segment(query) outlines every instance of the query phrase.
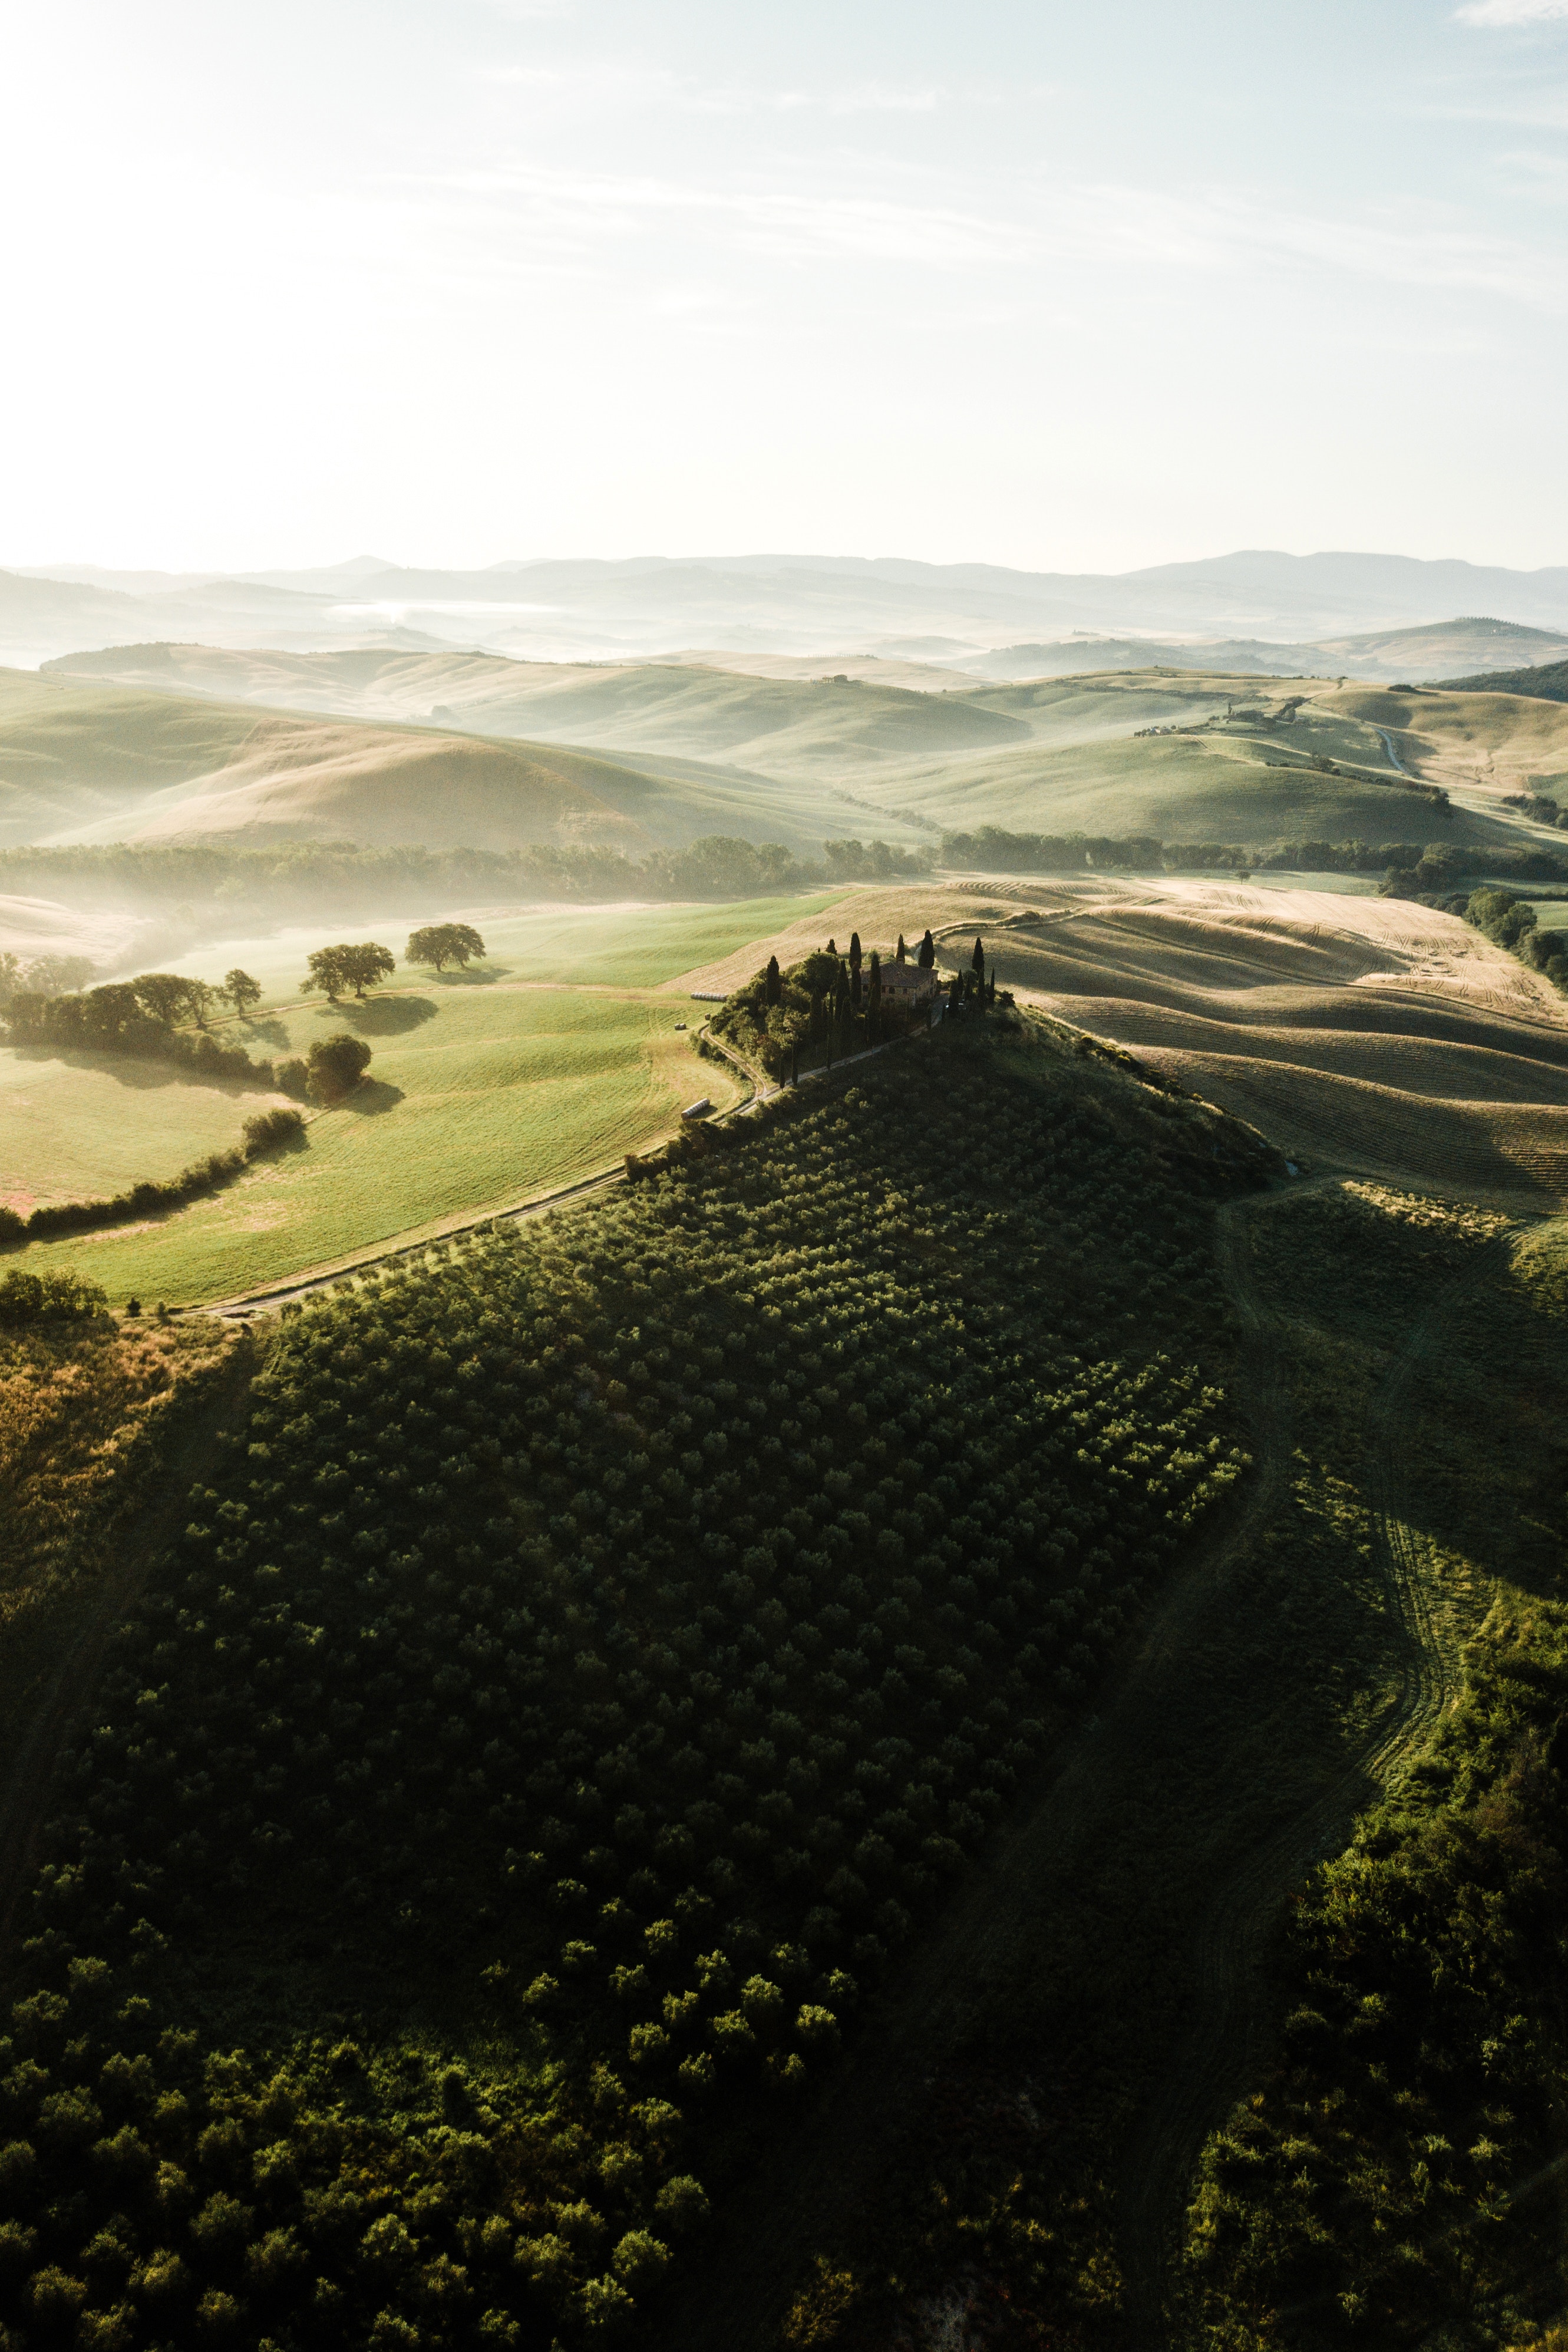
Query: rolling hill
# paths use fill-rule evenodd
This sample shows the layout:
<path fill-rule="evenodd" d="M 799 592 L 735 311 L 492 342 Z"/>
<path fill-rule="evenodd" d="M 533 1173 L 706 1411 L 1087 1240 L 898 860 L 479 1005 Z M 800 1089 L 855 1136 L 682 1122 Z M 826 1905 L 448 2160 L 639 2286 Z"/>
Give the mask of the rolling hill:
<path fill-rule="evenodd" d="M 1018 645 L 965 660 L 964 667 L 974 676 L 1009 680 L 1073 674 L 1085 668 L 1138 670 L 1155 667 L 1249 676 L 1347 676 L 1394 682 L 1411 677 L 1448 681 L 1450 671 L 1501 668 L 1529 656 L 1541 662 L 1568 653 L 1568 635 L 1503 621 L 1472 618 L 1297 644 L 1254 639 L 1176 643 L 1149 638 L 1098 637 L 1081 633 L 1066 642 Z"/>
<path fill-rule="evenodd" d="M 372 719 L 423 719 L 500 735 L 576 743 L 614 751 L 713 761 L 777 777 L 812 780 L 848 765 L 862 772 L 917 756 L 960 753 L 1029 740 L 1032 726 L 988 697 L 925 693 L 873 679 L 767 677 L 667 663 L 596 665 L 530 663 L 482 654 L 235 652 L 203 646 L 153 646 L 115 648 L 48 665 L 48 674 L 117 678 L 138 685 Z"/>
<path fill-rule="evenodd" d="M 830 790 L 800 794 L 723 768 L 646 760 L 634 766 L 552 745 L 503 741 L 426 728 L 339 721 L 131 687 L 93 686 L 58 675 L 0 672 L 0 846 L 41 842 L 175 839 L 206 835 L 243 839 L 352 839 L 361 843 L 507 847 L 528 842 L 599 843 L 633 852 L 655 845 L 679 845 L 716 830 L 815 846 L 826 833 L 850 831 L 853 811 Z"/>
<path fill-rule="evenodd" d="M 120 648 L 0 682 L 0 841 L 352 840 L 371 845 L 507 847 L 535 841 L 617 846 L 632 854 L 720 832 L 816 856 L 823 840 L 855 835 L 934 849 L 941 833 L 1001 828 L 1269 847 L 1282 841 L 1500 843 L 1529 824 L 1505 798 L 1568 775 L 1568 715 L 1563 705 L 1511 695 L 1259 679 L 1186 670 L 1118 671 L 925 693 L 872 678 L 768 677 L 677 664 L 531 665 L 488 655 L 365 648 L 329 655 L 157 646 Z"/>
<path fill-rule="evenodd" d="M 1534 789 L 1553 794 L 1568 787 L 1568 710 L 1562 702 L 1521 695 L 1492 680 L 1479 680 L 1470 688 L 1449 687 L 1414 693 L 1347 686 L 1325 706 L 1362 725 L 1385 731 L 1406 768 L 1473 804 Z"/>
<path fill-rule="evenodd" d="M 844 834 L 912 841 L 984 825 L 1267 845 L 1283 838 L 1426 840 L 1439 827 L 1422 784 L 1475 782 L 1477 743 L 1497 749 L 1493 803 L 1515 776 L 1519 754 L 1549 772 L 1554 720 L 1531 728 L 1519 714 L 1552 708 L 1504 697 L 1413 695 L 1312 679 L 1286 682 L 1193 671 L 1118 671 L 925 693 L 870 679 L 764 677 L 676 664 L 544 665 L 484 655 L 373 650 L 310 655 L 161 646 L 114 649 L 49 667 L 49 680 L 116 677 L 165 707 L 200 693 L 280 711 L 329 710 L 371 728 L 413 792 L 423 745 L 468 743 L 476 771 L 517 743 L 573 745 L 601 763 L 580 780 L 613 810 L 664 843 L 714 830 L 803 845 Z M 185 785 L 137 821 L 162 832 L 269 824 L 351 832 L 353 792 L 342 779 L 368 747 L 348 733 L 316 765 L 306 755 L 329 721 L 277 717 L 222 782 L 204 783 L 200 810 Z M 1511 820 L 1507 810 L 1483 807 L 1470 828 L 1482 840 Z"/>

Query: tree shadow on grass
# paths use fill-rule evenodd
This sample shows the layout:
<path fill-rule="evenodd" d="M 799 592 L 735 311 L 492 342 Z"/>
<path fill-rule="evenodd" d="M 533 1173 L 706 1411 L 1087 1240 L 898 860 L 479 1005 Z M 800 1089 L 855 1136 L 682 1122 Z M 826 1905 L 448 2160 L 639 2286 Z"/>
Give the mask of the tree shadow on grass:
<path fill-rule="evenodd" d="M 45 1044 L 10 1047 L 19 1059 L 36 1065 L 56 1062 L 73 1069 L 95 1071 L 112 1077 L 129 1090 L 145 1093 L 182 1085 L 223 1093 L 234 1097 L 272 1091 L 267 1080 L 258 1075 L 228 1076 L 183 1063 Z"/>
<path fill-rule="evenodd" d="M 366 1077 L 335 1108 L 354 1112 L 362 1116 L 376 1116 L 387 1111 L 404 1099 L 404 1090 L 385 1081 Z"/>
<path fill-rule="evenodd" d="M 446 988 L 486 986 L 511 976 L 513 968 L 494 962 L 488 969 L 456 969 L 427 974 L 430 984 Z"/>
<path fill-rule="evenodd" d="M 405 1033 L 434 1017 L 439 1008 L 426 997 L 399 995 L 383 999 L 349 1000 L 315 1008 L 317 1017 L 364 1034 L 383 1035 Z"/>
<path fill-rule="evenodd" d="M 259 1039 L 277 1049 L 287 1050 L 290 1042 L 287 1031 L 282 1021 L 273 1015 L 262 1021 L 246 1021 L 244 1025 L 246 1033 L 246 1042 L 247 1045 L 253 1039 Z"/>

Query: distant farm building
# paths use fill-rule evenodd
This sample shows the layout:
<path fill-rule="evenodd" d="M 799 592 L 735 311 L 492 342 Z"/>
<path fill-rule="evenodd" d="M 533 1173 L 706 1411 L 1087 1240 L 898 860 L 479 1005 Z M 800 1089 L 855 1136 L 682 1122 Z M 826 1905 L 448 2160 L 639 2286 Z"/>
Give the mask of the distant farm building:
<path fill-rule="evenodd" d="M 935 971 L 923 968 L 912 961 L 900 962 L 894 961 L 881 965 L 881 982 L 883 998 L 911 1008 L 916 1008 L 931 1000 L 937 992 L 938 984 Z"/>

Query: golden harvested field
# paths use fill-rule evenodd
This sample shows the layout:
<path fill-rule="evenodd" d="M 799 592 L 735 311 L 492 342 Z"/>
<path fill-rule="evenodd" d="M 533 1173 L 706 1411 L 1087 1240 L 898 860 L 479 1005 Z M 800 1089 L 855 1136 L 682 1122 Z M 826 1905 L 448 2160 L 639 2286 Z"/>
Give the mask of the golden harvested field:
<path fill-rule="evenodd" d="M 983 936 L 999 983 L 1033 1005 L 1132 1051 L 1155 1071 L 1259 1126 L 1298 1166 L 1350 1171 L 1417 1190 L 1529 1211 L 1568 1200 L 1568 1007 L 1551 984 L 1455 918 L 1406 902 L 1228 883 L 1166 878 L 873 890 L 845 895 L 826 917 L 795 923 L 771 944 L 785 961 L 822 942 L 830 921 L 841 949 L 852 928 L 885 952 L 902 926 L 913 949 L 927 919 L 940 933 L 943 961 L 966 961 L 976 931 Z M 732 987 L 758 967 L 756 948 L 683 976 L 670 987 Z"/>
<path fill-rule="evenodd" d="M 1401 693 L 1397 689 L 1353 686 L 1320 698 L 1316 707 L 1322 717 L 1338 717 L 1390 731 L 1402 763 L 1427 782 L 1446 787 L 1470 805 L 1534 788 L 1557 795 L 1568 787 L 1568 706 L 1531 697 L 1486 691 Z"/>

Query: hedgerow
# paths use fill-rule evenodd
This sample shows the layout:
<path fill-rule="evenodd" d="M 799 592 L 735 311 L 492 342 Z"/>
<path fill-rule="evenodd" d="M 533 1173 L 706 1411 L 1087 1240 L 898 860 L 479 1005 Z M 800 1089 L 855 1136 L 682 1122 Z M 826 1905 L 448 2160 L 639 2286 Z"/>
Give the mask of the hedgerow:
<path fill-rule="evenodd" d="M 26 1215 L 0 1205 L 0 1246 L 104 1228 L 167 1212 L 225 1188 L 244 1173 L 248 1163 L 284 1142 L 305 1140 L 305 1123 L 300 1112 L 283 1107 L 247 1118 L 242 1128 L 242 1147 L 207 1155 L 167 1180 L 143 1180 L 119 1194 L 98 1199 L 41 1204 Z"/>
<path fill-rule="evenodd" d="M 599 2336 L 655 2295 L 716 2174 L 833 2055 L 864 2001 L 1028 1777 L 1058 1715 L 1087 1690 L 1141 1600 L 1243 1465 L 1194 1349 L 1225 1336 L 1207 1226 L 1228 1174 L 1204 1115 L 1041 1053 L 1027 1066 L 991 1030 L 909 1055 L 841 1098 L 789 1106 L 742 1148 L 669 1170 L 591 1214 L 507 1228 L 309 1306 L 286 1322 L 243 1436 L 193 1496 L 185 1538 L 124 1630 L 89 1735 L 68 1759 L 33 1898 L 3 2099 L 11 2324 L 134 2347 L 211 2340 L 428 2346 Z"/>

